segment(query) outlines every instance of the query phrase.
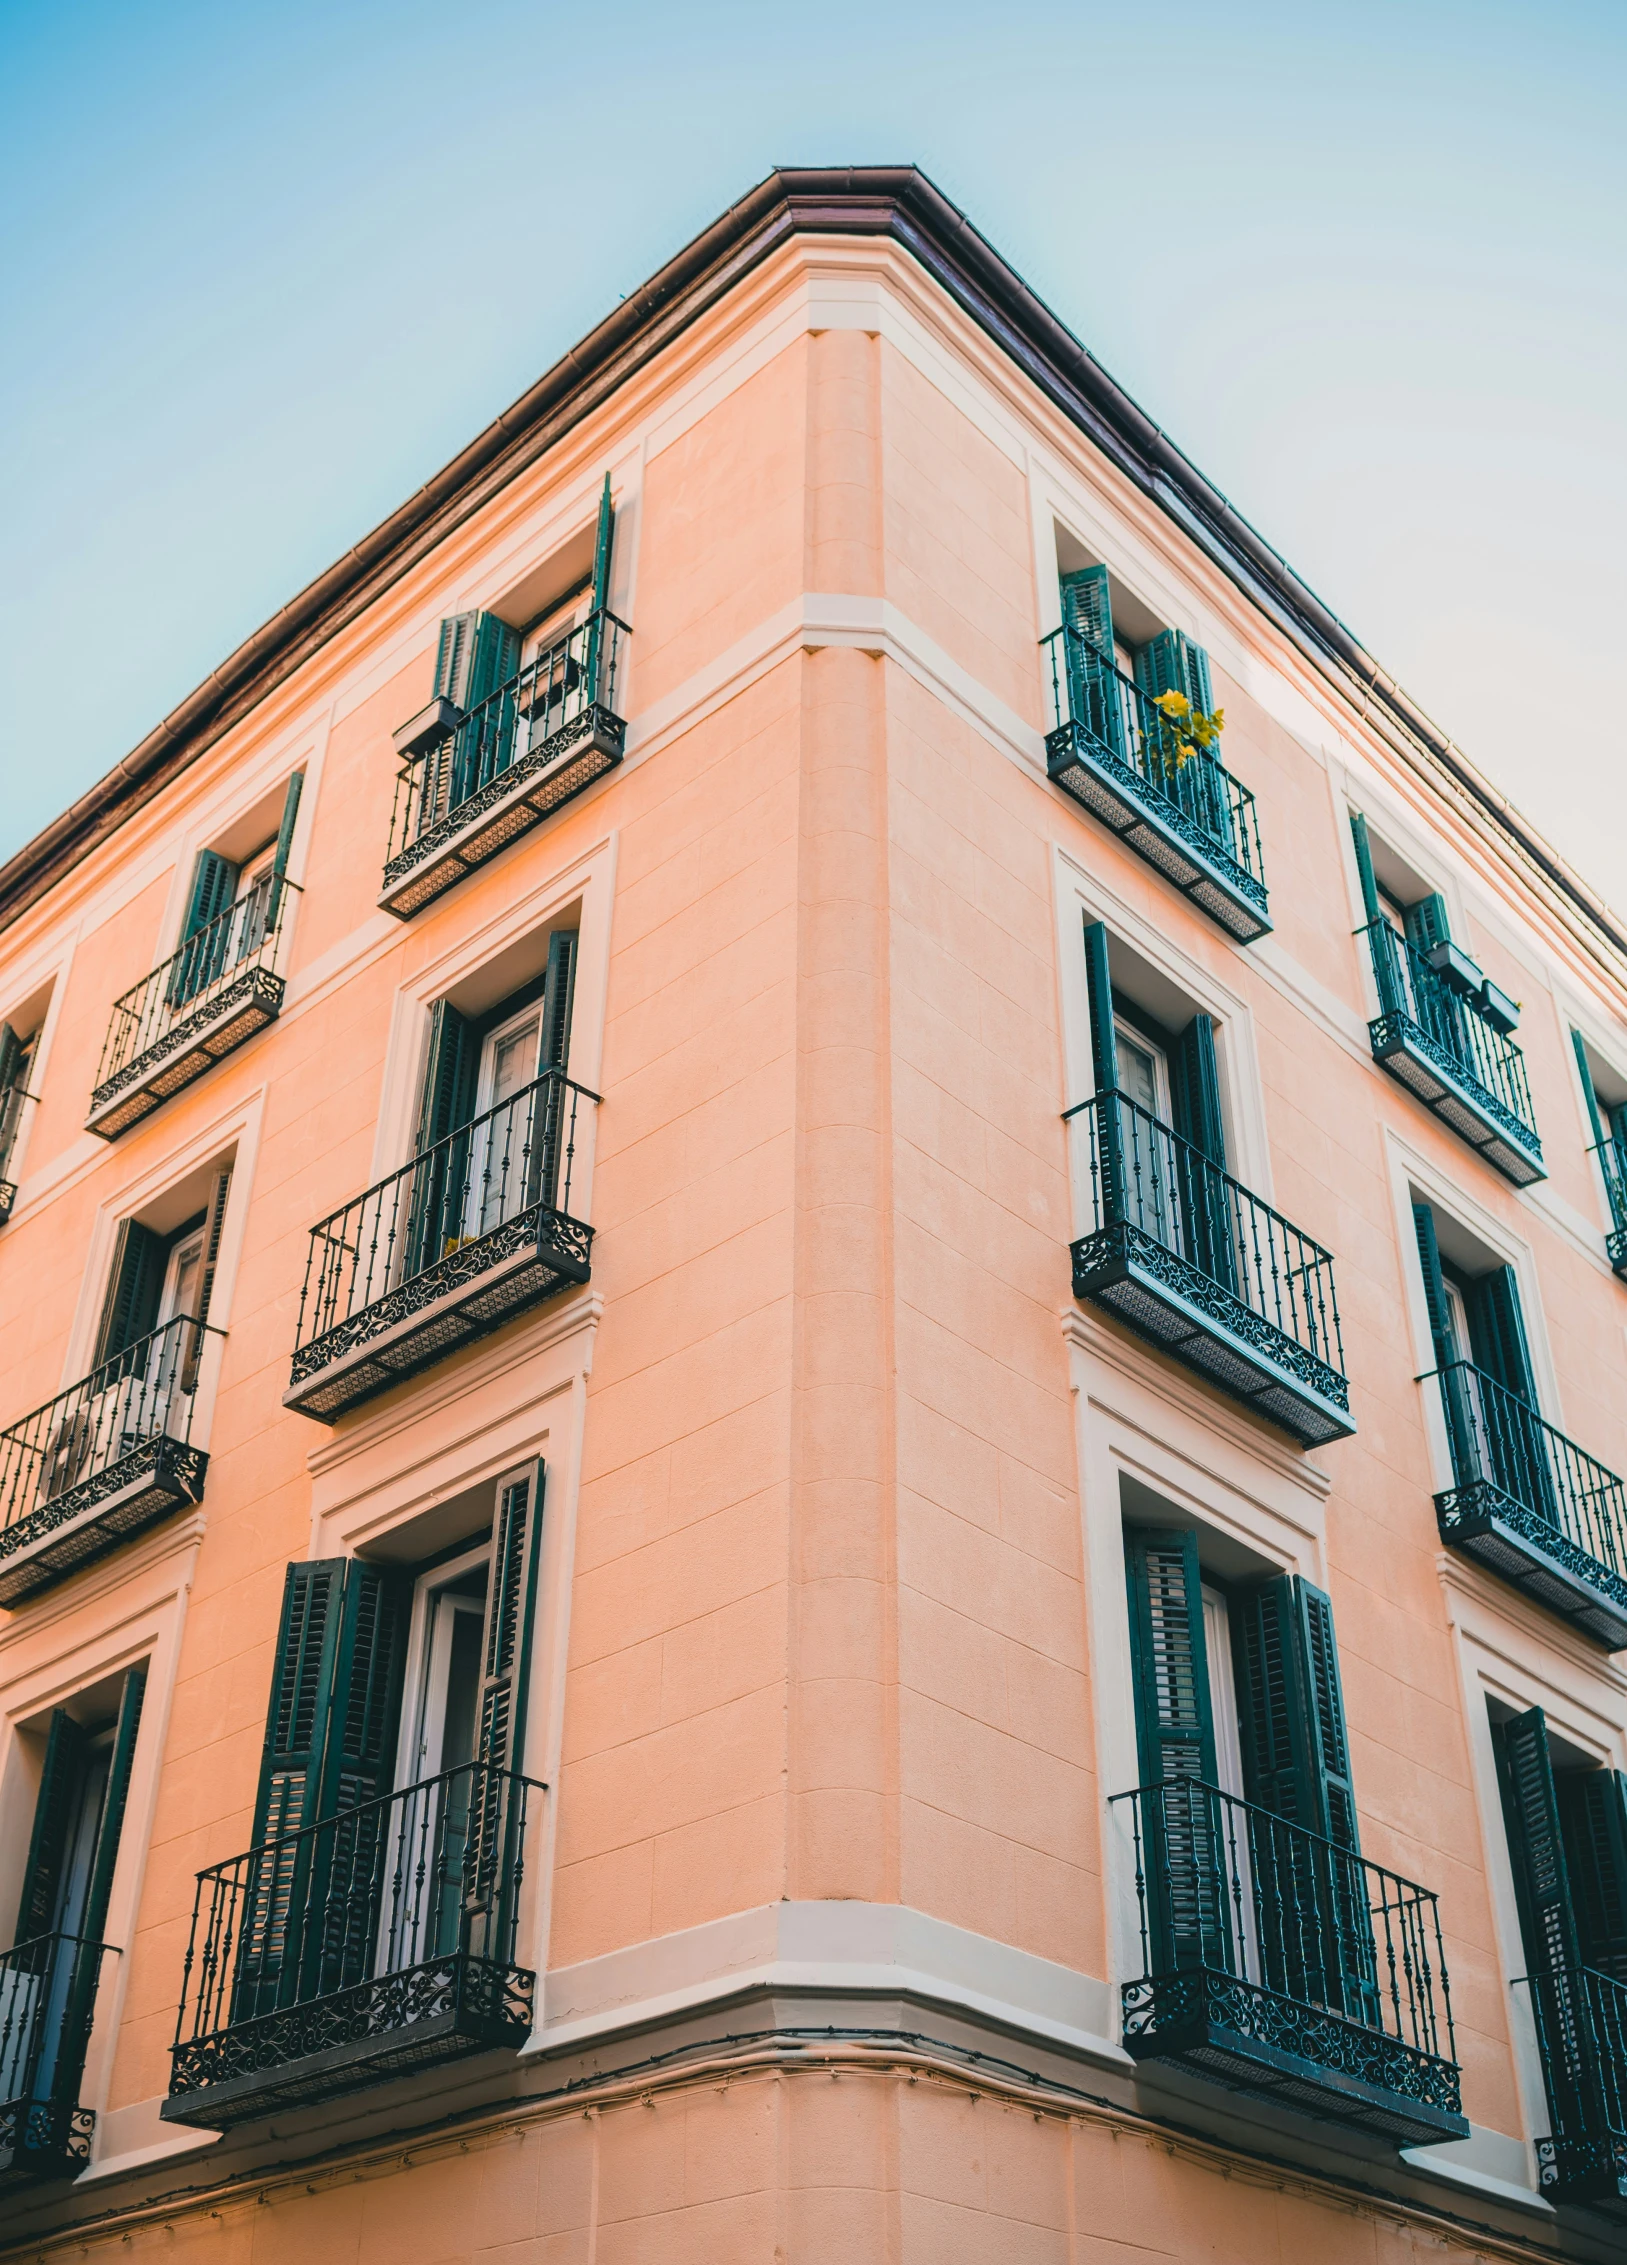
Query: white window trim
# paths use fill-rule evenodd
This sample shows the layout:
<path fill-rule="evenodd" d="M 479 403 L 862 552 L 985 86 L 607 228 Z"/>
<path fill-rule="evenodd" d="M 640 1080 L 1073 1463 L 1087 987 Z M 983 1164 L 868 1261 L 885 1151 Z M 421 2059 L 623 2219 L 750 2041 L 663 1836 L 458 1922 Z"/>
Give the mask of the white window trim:
<path fill-rule="evenodd" d="M 1059 981 L 1061 990 L 1065 1090 L 1063 1110 L 1091 1097 L 1095 1089 L 1083 929 L 1087 922 L 1100 921 L 1214 1019 L 1230 1174 L 1263 1201 L 1274 1204 L 1270 1152 L 1252 1009 L 1245 998 L 1139 913 L 1098 874 L 1086 869 L 1063 843 L 1053 841 L 1053 880 L 1057 919 Z M 1072 1142 L 1074 1235 L 1089 1232 L 1090 1194 L 1082 1141 Z"/>
<path fill-rule="evenodd" d="M 326 726 L 314 734 L 307 723 L 292 740 L 283 740 L 256 759 L 251 771 L 235 772 L 190 813 L 189 824 L 176 846 L 153 967 L 160 966 L 182 946 L 197 855 L 222 837 L 298 770 L 305 774 L 285 875 L 294 886 L 292 900 L 283 911 L 280 962 L 285 975 L 291 961 L 328 737 Z"/>
<path fill-rule="evenodd" d="M 30 1135 L 44 1093 L 50 1055 L 71 975 L 75 941 L 70 937 L 65 946 L 59 938 L 48 956 L 22 963 L 6 983 L 6 995 L 19 1004 L 11 1010 L 0 1009 L 0 1021 L 12 1021 L 22 1005 L 48 989 L 49 997 L 25 1081 L 33 1099 L 24 1102 L 4 1176 L 18 1189 L 11 1218 L 14 1223 L 27 1209 L 37 1193 L 26 1185 L 23 1172 Z"/>

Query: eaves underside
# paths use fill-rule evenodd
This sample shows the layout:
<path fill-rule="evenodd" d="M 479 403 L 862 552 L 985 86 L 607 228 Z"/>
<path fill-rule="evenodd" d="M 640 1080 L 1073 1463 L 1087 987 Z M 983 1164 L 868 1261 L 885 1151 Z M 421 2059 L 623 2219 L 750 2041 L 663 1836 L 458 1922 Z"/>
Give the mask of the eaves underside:
<path fill-rule="evenodd" d="M 1279 556 L 1115 382 L 971 224 L 918 169 L 906 167 L 777 170 L 734 205 L 573 348 L 420 490 L 241 645 L 125 758 L 0 869 L 0 929 L 10 925 L 54 883 L 534 460 L 543 454 L 795 233 L 888 238 L 906 249 L 1052 403 L 1259 606 L 1359 712 L 1478 811 L 1517 859 L 1583 925 L 1579 941 L 1617 956 L 1610 976 L 1623 981 L 1627 938 L 1608 908 L 1525 823 Z"/>

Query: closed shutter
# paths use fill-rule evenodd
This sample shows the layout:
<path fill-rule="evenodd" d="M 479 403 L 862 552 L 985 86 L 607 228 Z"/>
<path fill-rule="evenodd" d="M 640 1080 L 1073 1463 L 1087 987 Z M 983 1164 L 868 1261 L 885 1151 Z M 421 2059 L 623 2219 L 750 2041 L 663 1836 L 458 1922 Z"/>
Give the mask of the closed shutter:
<path fill-rule="evenodd" d="M 1124 761 L 1125 739 L 1121 693 L 1115 667 L 1111 602 L 1107 569 L 1100 565 L 1061 575 L 1060 588 L 1064 623 L 1073 634 L 1066 639 L 1070 704 L 1074 722 L 1116 761 Z"/>
<path fill-rule="evenodd" d="M 1591 2029 L 1579 1979 L 1580 1945 L 1544 1713 L 1535 1707 L 1499 1726 L 1495 1739 L 1506 1828 L 1534 2008 L 1541 2040 L 1545 2083 L 1556 2130 L 1569 2130 L 1585 2124 L 1595 2103 L 1597 2076 Z"/>
<path fill-rule="evenodd" d="M 414 1169 L 408 1213 L 407 1275 L 417 1274 L 440 1259 L 448 1244 L 461 1236 L 467 1199 L 471 1142 L 466 1130 L 475 1114 L 480 1046 L 472 1023 L 443 999 L 432 1008 L 429 1044 L 415 1144 L 416 1153 L 425 1160 Z"/>
<path fill-rule="evenodd" d="M 1537 1417 L 1537 1395 L 1515 1272 L 1506 1265 L 1468 1284 L 1465 1299 L 1474 1362 L 1508 1394 L 1480 1393 L 1491 1474 L 1503 1490 L 1538 1515 L 1552 1522 L 1558 1513 L 1545 1436 Z"/>
<path fill-rule="evenodd" d="M 1192 1264 L 1228 1289 L 1236 1286 L 1236 1234 L 1231 1191 L 1224 1177 L 1226 1153 L 1213 1019 L 1199 1013 L 1183 1031 L 1171 1054 L 1172 1106 L 1176 1131 L 1198 1156 L 1177 1151 L 1178 1188 L 1184 1231 L 1184 1253 Z M 1208 1171 L 1196 1158 L 1202 1157 L 1219 1169 Z"/>
<path fill-rule="evenodd" d="M 1464 1008 L 1458 995 L 1441 980 L 1426 973 L 1420 978 L 1415 969 L 1409 969 L 1414 1015 L 1425 1033 L 1457 1060 L 1465 1057 Z M 1404 917 L 1405 934 L 1415 953 L 1424 961 L 1433 945 L 1449 940 L 1450 933 L 1445 898 L 1433 893 L 1407 908 Z"/>
<path fill-rule="evenodd" d="M 434 691 L 464 711 L 474 708 L 514 674 L 518 664 L 519 640 L 516 632 L 494 615 L 486 612 L 471 612 L 442 620 L 437 652 Z"/>
<path fill-rule="evenodd" d="M 25 1064 L 25 1049 L 9 1022 L 0 1022 L 0 1181 L 6 1178 L 23 1100 L 23 1083 Z"/>
<path fill-rule="evenodd" d="M 1167 1789 L 1143 1807 L 1150 1947 L 1155 1970 L 1199 1964 L 1230 1970 L 1226 1805 L 1215 1795 L 1216 1757 L 1196 1536 L 1187 1530 L 1126 1528 L 1125 1541 L 1137 1739 L 1142 1786 Z"/>
<path fill-rule="evenodd" d="M 167 992 L 168 1004 L 178 1007 L 194 997 L 219 975 L 226 963 L 231 923 L 220 918 L 234 902 L 239 875 L 238 865 L 212 851 L 204 850 L 197 855 L 180 951 L 174 963 Z"/>
<path fill-rule="evenodd" d="M 1213 837 L 1230 847 L 1232 839 L 1231 810 L 1224 783 L 1212 754 L 1184 751 L 1167 732 L 1161 739 L 1151 717 L 1144 718 L 1150 738 L 1165 751 L 1157 782 L 1203 824 Z M 1135 661 L 1135 682 L 1146 699 L 1155 700 L 1172 691 L 1184 696 L 1194 710 L 1208 717 L 1214 713 L 1209 661 L 1206 650 L 1175 629 L 1161 632 L 1137 650 Z"/>
<path fill-rule="evenodd" d="M 145 1662 L 126 1670 L 79 1932 L 82 1940 L 99 1944 L 105 1933 L 111 1889 L 127 1804 L 130 1778 L 143 1708 L 148 1669 Z M 56 2050 L 56 2090 L 65 2097 L 75 2094 L 94 2011 L 99 1969 L 94 1962 L 75 1960 Z"/>
<path fill-rule="evenodd" d="M 287 1567 L 254 1820 L 254 1856 L 246 1868 L 233 2020 L 341 1986 L 364 1970 L 377 1920 L 377 1853 L 385 1825 L 380 1810 L 321 1834 L 301 1829 L 372 1801 L 389 1790 L 404 1670 L 406 1610 L 401 1585 L 394 1577 L 352 1558 L 295 1563 Z"/>
<path fill-rule="evenodd" d="M 521 1799 L 505 1773 L 524 1771 L 526 1721 L 544 1497 L 545 1466 L 539 1461 L 531 1470 L 501 1487 L 494 1530 L 482 1648 L 482 1673 L 477 1748 L 478 1773 L 464 1900 L 476 1936 L 470 1948 L 501 1959 L 507 1957 L 519 1868 Z"/>
<path fill-rule="evenodd" d="M 1627 1776 L 1615 1770 L 1592 1769 L 1559 1774 L 1556 1784 L 1560 1820 L 1583 1963 L 1627 1984 Z"/>
<path fill-rule="evenodd" d="M 1235 1621 L 1245 1785 L 1249 1800 L 1318 1837 L 1309 1842 L 1262 1827 L 1256 1839 L 1256 1883 L 1263 1956 L 1274 1987 L 1368 2021 L 1377 2014 L 1375 1953 L 1368 1913 L 1331 1602 L 1324 1592 L 1297 1576 L 1280 1576 L 1241 1599 Z"/>
<path fill-rule="evenodd" d="M 1423 953 L 1450 938 L 1449 918 L 1445 899 L 1440 893 L 1432 893 L 1407 908 L 1404 916 L 1406 934 L 1417 950 Z"/>
<path fill-rule="evenodd" d="M 54 1929 L 62 1896 L 64 1872 L 86 1749 L 86 1733 L 66 1710 L 59 1708 L 51 1715 L 41 1780 L 36 1800 L 15 1936 L 17 1943 L 29 1941 Z"/>
<path fill-rule="evenodd" d="M 1439 1252 L 1432 1209 L 1428 1204 L 1414 1202 L 1412 1207 L 1435 1365 L 1441 1377 L 1449 1447 L 1456 1483 L 1463 1487 L 1487 1472 L 1488 1452 L 1478 1393 L 1462 1366 L 1470 1349 L 1457 1345 Z"/>
<path fill-rule="evenodd" d="M 119 1223 L 112 1268 L 98 1333 L 94 1366 L 97 1371 L 149 1335 L 156 1323 L 167 1252 L 164 1238 L 128 1217 Z"/>
<path fill-rule="evenodd" d="M 1178 630 L 1166 629 L 1138 649 L 1135 664 L 1136 684 L 1147 697 L 1155 699 L 1171 691 L 1184 695 L 1194 709 L 1206 715 L 1214 713 L 1209 660 L 1206 650 Z"/>

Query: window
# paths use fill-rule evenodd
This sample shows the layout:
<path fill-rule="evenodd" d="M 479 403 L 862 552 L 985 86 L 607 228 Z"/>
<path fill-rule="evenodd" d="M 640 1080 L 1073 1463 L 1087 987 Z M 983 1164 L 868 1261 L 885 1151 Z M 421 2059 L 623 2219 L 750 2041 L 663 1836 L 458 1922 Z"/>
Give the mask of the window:
<path fill-rule="evenodd" d="M 1464 1471 L 1483 1473 L 1510 1497 L 1551 1524 L 1557 1521 L 1559 1510 L 1515 1269 L 1508 1264 L 1474 1267 L 1442 1254 L 1442 1227 L 1462 1251 L 1466 1239 L 1428 1203 L 1414 1201 L 1413 1216 L 1436 1368 L 1440 1379 L 1454 1463 Z"/>
<path fill-rule="evenodd" d="M 252 958 L 277 930 L 282 910 L 286 873 L 303 784 L 303 773 L 295 771 L 287 781 L 276 831 L 238 854 L 229 854 L 232 845 L 201 850 L 195 861 L 179 949 L 172 964 L 166 995 L 172 1009 L 187 1004 L 228 972 Z"/>

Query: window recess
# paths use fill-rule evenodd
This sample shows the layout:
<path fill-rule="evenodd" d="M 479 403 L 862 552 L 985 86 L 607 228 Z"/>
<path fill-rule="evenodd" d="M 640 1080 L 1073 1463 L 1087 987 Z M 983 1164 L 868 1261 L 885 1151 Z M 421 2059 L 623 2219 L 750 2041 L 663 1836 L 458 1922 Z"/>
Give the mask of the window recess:
<path fill-rule="evenodd" d="M 0 1604 L 14 1606 L 85 1566 L 178 1507 L 202 1500 L 209 1457 L 191 1438 L 211 1298 L 232 1174 L 229 1161 L 209 1170 L 205 1208 L 165 1233 L 132 1217 L 120 1222 L 89 1375 L 0 1433 Z"/>
<path fill-rule="evenodd" d="M 37 1028 L 20 1037 L 10 1022 L 0 1022 L 0 1225 L 10 1218 L 17 1190 L 11 1169 L 24 1107 L 37 1097 L 28 1088 L 38 1040 Z"/>
<path fill-rule="evenodd" d="M 221 2129 L 483 2051 L 517 2049 L 531 2031 L 536 1976 L 515 1964 L 528 1813 L 545 1788 L 521 1774 L 545 1478 L 539 1462 L 498 1483 L 490 1540 L 419 1574 L 340 1558 L 288 1567 L 251 1850 L 199 1874 L 166 2119 Z"/>
<path fill-rule="evenodd" d="M 1187 1529 L 1127 1527 L 1125 1536 L 1140 1787 L 1113 1800 L 1128 1829 L 1136 1890 L 1142 1972 L 1124 1986 L 1124 2046 L 1137 2060 L 1170 2061 L 1226 2086 L 1409 2145 L 1466 2135 L 1435 1895 L 1362 1857 L 1330 1600 L 1298 1575 L 1225 1582 L 1200 1565 L 1198 1534 Z"/>
<path fill-rule="evenodd" d="M 1100 1305 L 1163 1350 L 1308 1446 L 1352 1432 L 1330 1255 L 1229 1174 L 1214 1024 L 1201 1012 L 1173 1032 L 1115 995 L 1107 930 L 1094 922 L 1084 932 L 1096 1094 L 1066 1113 L 1081 1131 L 1091 1224 L 1072 1249 L 1074 1295 Z"/>
<path fill-rule="evenodd" d="M 1486 976 L 1450 934 L 1445 898 L 1433 892 L 1404 903 L 1381 886 L 1375 874 L 1375 850 L 1364 815 L 1353 814 L 1351 822 L 1365 915 L 1364 927 L 1381 1011 L 1368 1027 L 1374 1060 L 1505 1177 L 1522 1187 L 1546 1177 L 1522 1052 L 1510 1036 L 1519 1021 L 1519 1006 Z"/>
<path fill-rule="evenodd" d="M 110 1952 L 103 1939 L 145 1689 L 145 1665 L 126 1671 L 107 1721 L 93 1711 L 87 1723 L 71 1708 L 59 1708 L 50 1716 L 13 1946 L 0 1954 L 0 2194 L 26 2184 L 77 2175 L 88 2163 L 95 2116 L 78 2101 L 102 1964 Z"/>
<path fill-rule="evenodd" d="M 274 833 L 239 858 L 218 847 L 201 850 L 195 861 L 178 950 L 114 1003 L 86 1128 L 112 1141 L 277 1018 L 286 986 L 280 969 L 291 900 L 300 892 L 287 874 L 304 773 L 294 772 L 283 790 Z"/>
<path fill-rule="evenodd" d="M 1493 1723 L 1502 1803 L 1527 1965 L 1518 1987 L 1527 1993 L 1535 2023 L 1549 2114 L 1549 2132 L 1537 2140 L 1540 2188 L 1549 2201 L 1586 2207 L 1627 2226 L 1627 1777 L 1609 1768 L 1567 1766 L 1540 1707 Z"/>
<path fill-rule="evenodd" d="M 540 617 L 518 630 L 491 611 L 454 615 L 441 623 L 432 702 L 392 735 L 401 763 L 379 904 L 399 918 L 409 919 L 620 762 L 626 741 L 617 688 L 630 629 L 607 608 L 615 518 L 607 475 L 594 536 L 592 575 L 581 588 L 550 598 Z"/>
<path fill-rule="evenodd" d="M 1414 1201 L 1413 1216 L 1453 1482 L 1435 1501 L 1441 1538 L 1611 1650 L 1627 1649 L 1627 1493 L 1619 1477 L 1541 1417 L 1515 1270 L 1507 1264 L 1473 1271 L 1442 1254 L 1441 1241 L 1452 1226 L 1427 1203 Z"/>
<path fill-rule="evenodd" d="M 1095 564 L 1060 573 L 1063 625 L 1043 641 L 1053 721 L 1046 740 L 1048 775 L 1238 941 L 1253 941 L 1271 929 L 1254 797 L 1224 768 L 1217 755 L 1222 718 L 1214 704 L 1207 653 L 1178 630 L 1147 625 L 1145 640 L 1131 645 L 1114 621 L 1114 597 L 1107 567 Z"/>
<path fill-rule="evenodd" d="M 1572 1039 L 1592 1136 L 1591 1153 L 1597 1158 L 1604 1184 L 1611 1222 L 1606 1241 L 1612 1271 L 1627 1280 L 1627 1090 L 1617 1098 L 1607 1098 L 1600 1088 L 1608 1073 L 1596 1074 L 1588 1047 L 1580 1032 L 1573 1030 Z"/>
<path fill-rule="evenodd" d="M 291 1382 L 284 1404 L 326 1422 L 472 1342 L 564 1286 L 588 1281 L 593 1230 L 571 1211 L 580 1111 L 598 1098 L 566 1076 L 578 932 L 562 927 L 548 937 L 545 972 L 478 1016 L 442 999 L 432 1009 L 414 1158 L 313 1228 L 302 1294 Z"/>

